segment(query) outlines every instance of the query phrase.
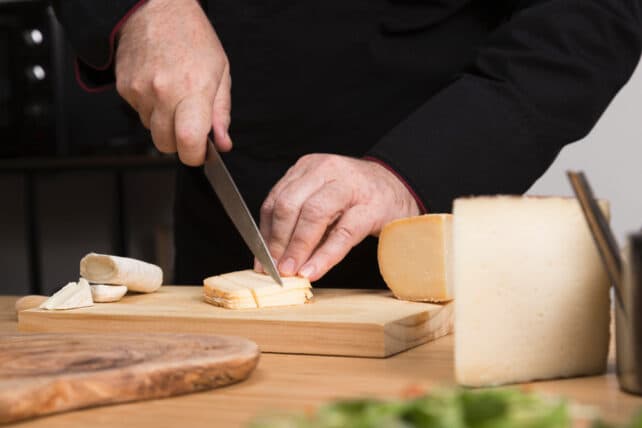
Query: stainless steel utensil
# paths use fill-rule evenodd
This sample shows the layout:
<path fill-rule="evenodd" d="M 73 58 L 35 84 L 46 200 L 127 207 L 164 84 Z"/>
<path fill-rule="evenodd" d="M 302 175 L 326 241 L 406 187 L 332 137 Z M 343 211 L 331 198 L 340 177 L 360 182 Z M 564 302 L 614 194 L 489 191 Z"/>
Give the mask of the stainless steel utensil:
<path fill-rule="evenodd" d="M 234 181 L 210 138 L 208 138 L 206 160 L 204 166 L 205 175 L 221 202 L 225 210 L 253 254 L 269 274 L 279 285 L 283 285 L 282 281 L 274 262 L 254 220 Z"/>

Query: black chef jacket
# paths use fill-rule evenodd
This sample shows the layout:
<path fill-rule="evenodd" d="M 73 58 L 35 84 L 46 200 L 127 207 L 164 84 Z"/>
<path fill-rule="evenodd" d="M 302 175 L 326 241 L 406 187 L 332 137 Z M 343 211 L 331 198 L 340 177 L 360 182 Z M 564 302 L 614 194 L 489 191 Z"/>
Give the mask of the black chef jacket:
<path fill-rule="evenodd" d="M 236 146 L 224 159 L 255 216 L 270 189 L 302 154 L 317 152 L 374 158 L 394 171 L 407 185 L 427 212 L 449 212 L 453 199 L 461 195 L 508 193 L 521 194 L 546 170 L 562 147 L 586 135 L 619 89 L 629 79 L 640 57 L 642 42 L 642 0 L 211 0 L 202 2 L 229 57 L 233 82 L 231 135 Z M 252 259 L 203 176 L 202 168 L 178 167 L 175 212 L 177 283 L 200 283 L 205 276 L 249 267 Z M 114 36 L 128 15 L 144 2 L 137 0 L 54 0 L 55 10 L 80 58 L 80 73 L 85 81 L 96 86 L 113 81 Z M 348 287 L 374 287 L 382 285 L 376 265 L 376 241 L 369 237 L 317 285 Z"/>

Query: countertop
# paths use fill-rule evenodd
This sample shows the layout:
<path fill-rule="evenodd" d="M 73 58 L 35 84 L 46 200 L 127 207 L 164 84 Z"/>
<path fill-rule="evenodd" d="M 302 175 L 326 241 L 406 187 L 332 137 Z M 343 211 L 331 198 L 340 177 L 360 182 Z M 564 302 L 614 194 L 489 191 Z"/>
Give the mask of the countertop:
<path fill-rule="evenodd" d="M 263 354 L 256 371 L 246 382 L 211 391 L 166 399 L 86 409 L 32 420 L 14 425 L 21 427 L 90 427 L 155 427 L 240 427 L 257 414 L 279 411 L 312 409 L 330 399 L 350 397 L 395 397 L 418 387 L 444 386 L 453 385 L 453 337 L 449 336 L 385 359 L 273 354 Z M 625 421 L 642 409 L 642 398 L 622 393 L 618 388 L 612 351 L 607 375 L 535 383 L 519 386 L 549 394 L 565 396 L 581 404 L 596 406 L 604 418 L 616 422 Z M 0 296 L 0 333 L 15 333 L 18 327 L 13 305 L 17 297 Z"/>

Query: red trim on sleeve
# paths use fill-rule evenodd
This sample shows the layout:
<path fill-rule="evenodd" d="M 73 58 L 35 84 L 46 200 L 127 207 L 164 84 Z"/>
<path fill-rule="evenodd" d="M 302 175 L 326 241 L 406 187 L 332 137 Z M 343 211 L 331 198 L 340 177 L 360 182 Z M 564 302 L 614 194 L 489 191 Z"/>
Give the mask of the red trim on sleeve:
<path fill-rule="evenodd" d="M 77 57 L 74 62 L 74 72 L 77 83 L 84 91 L 91 93 L 99 93 L 109 89 L 115 85 L 112 83 L 107 85 L 92 87 L 89 86 L 81 79 L 79 61 Z"/>
<path fill-rule="evenodd" d="M 109 55 L 105 64 L 97 66 L 96 65 L 88 64 L 89 65 L 97 70 L 105 70 L 109 68 L 113 60 L 114 54 L 115 41 L 116 35 L 121 28 L 132 14 L 148 0 L 139 0 L 116 24 L 112 30 L 109 36 Z"/>
<path fill-rule="evenodd" d="M 362 159 L 374 162 L 382 166 L 395 175 L 402 183 L 407 189 L 415 200 L 420 211 L 420 214 L 425 214 L 428 212 L 425 206 L 422 201 L 416 193 L 403 177 L 389 165 L 383 161 L 377 158 L 370 156 L 366 156 L 362 158 Z"/>

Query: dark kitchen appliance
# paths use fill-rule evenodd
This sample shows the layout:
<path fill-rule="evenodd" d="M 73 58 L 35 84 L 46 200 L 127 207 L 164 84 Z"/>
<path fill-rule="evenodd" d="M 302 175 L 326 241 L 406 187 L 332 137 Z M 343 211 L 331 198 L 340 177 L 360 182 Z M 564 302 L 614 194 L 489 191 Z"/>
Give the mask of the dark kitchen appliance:
<path fill-rule="evenodd" d="M 152 150 L 148 133 L 139 123 L 138 115 L 120 99 L 113 88 L 100 93 L 85 93 L 76 82 L 74 68 L 75 57 L 65 38 L 64 33 L 47 1 L 27 0 L 0 0 L 0 158 L 23 157 L 82 156 L 100 154 L 138 154 Z"/>

